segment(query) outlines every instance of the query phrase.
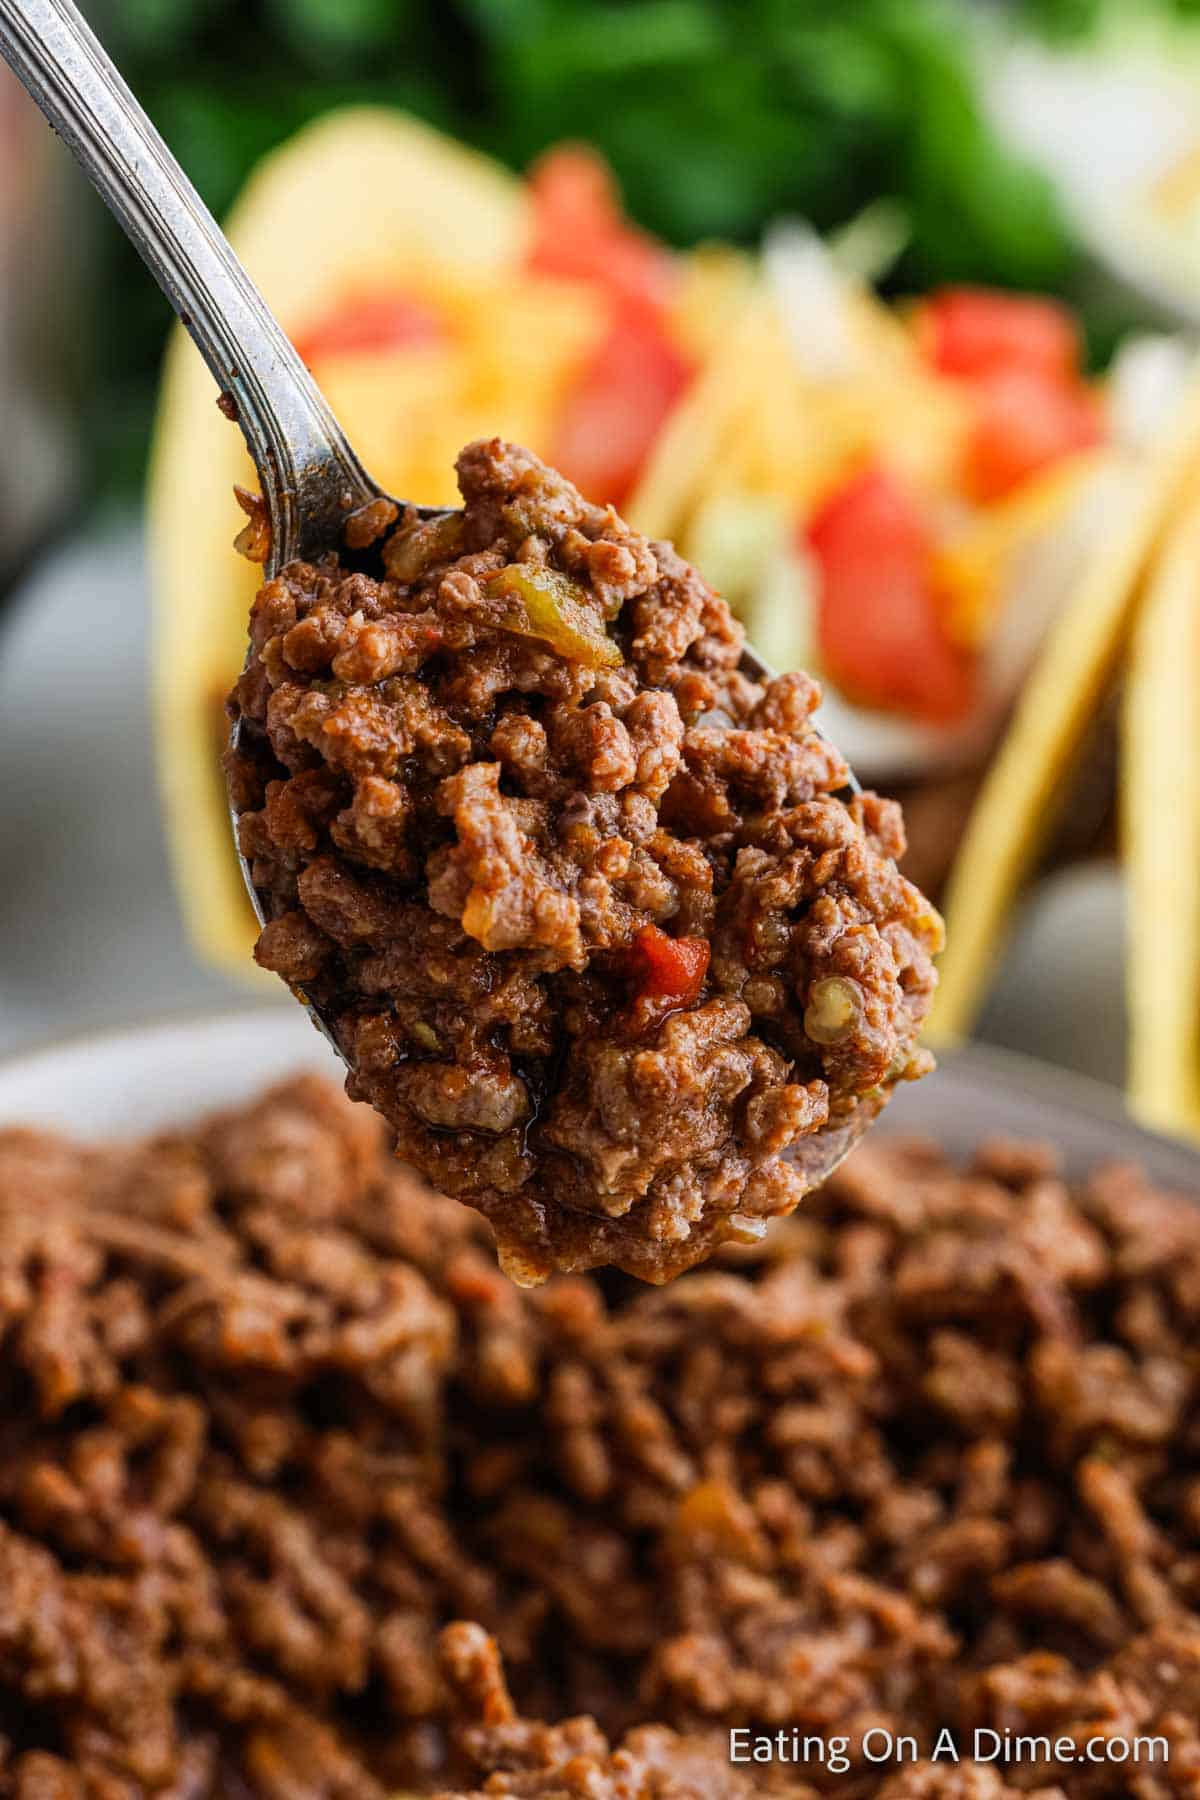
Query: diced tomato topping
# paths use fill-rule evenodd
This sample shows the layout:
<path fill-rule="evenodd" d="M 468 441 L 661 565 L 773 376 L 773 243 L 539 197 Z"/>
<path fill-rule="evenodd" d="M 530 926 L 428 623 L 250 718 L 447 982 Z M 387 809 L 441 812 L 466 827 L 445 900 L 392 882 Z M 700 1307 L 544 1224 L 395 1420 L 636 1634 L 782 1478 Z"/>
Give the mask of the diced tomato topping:
<path fill-rule="evenodd" d="M 703 939 L 671 937 L 654 924 L 647 924 L 639 929 L 627 954 L 627 969 L 632 979 L 634 1007 L 638 1013 L 660 1019 L 668 1013 L 694 1004 L 702 990 L 710 959 L 710 945 Z"/>
<path fill-rule="evenodd" d="M 528 180 L 533 202 L 533 235 L 526 265 L 533 271 L 594 283 L 624 307 L 659 311 L 670 299 L 677 273 L 674 259 L 667 248 L 629 222 L 623 213 L 619 193 L 608 165 L 594 149 L 582 144 L 563 144 L 547 152 L 530 168 Z"/>
<path fill-rule="evenodd" d="M 653 315 L 633 311 L 617 318 L 566 398 L 558 420 L 549 458 L 592 502 L 622 504 L 632 490 L 659 432 L 691 379 L 692 366 Z"/>
<path fill-rule="evenodd" d="M 967 451 L 967 484 L 974 499 L 986 504 L 1003 498 L 1038 472 L 1069 454 L 1080 452 L 1104 440 L 1105 430 L 1103 412 L 1096 396 L 1081 383 L 1052 382 L 1033 372 L 1005 369 L 977 382 L 974 390 L 978 408 Z"/>
<path fill-rule="evenodd" d="M 976 378 L 1004 369 L 1022 369 L 1055 380 L 1073 381 L 1080 369 L 1080 345 L 1078 327 L 1069 310 L 1056 300 L 971 287 L 955 287 L 937 292 L 922 304 L 917 315 L 918 336 L 928 360 L 940 371 L 951 376 Z"/>
<path fill-rule="evenodd" d="M 403 293 L 350 295 L 295 338 L 295 347 L 306 365 L 324 357 L 359 352 L 370 352 L 435 343 L 446 337 L 444 324 L 432 307 Z"/>
<path fill-rule="evenodd" d="M 817 616 L 819 646 L 826 671 L 847 698 L 868 706 L 906 712 L 930 722 L 948 724 L 963 718 L 974 699 L 974 663 L 949 641 L 940 621 L 932 578 L 932 540 L 918 506 L 903 484 L 884 468 L 873 466 L 855 476 L 820 508 L 807 527 L 807 542 L 820 574 Z"/>
<path fill-rule="evenodd" d="M 928 358 L 939 371 L 966 382 L 976 413 L 967 448 L 966 483 L 972 498 L 984 504 L 1000 500 L 1038 472 L 1062 458 L 1100 442 L 1105 434 L 1101 407 L 1081 379 L 1079 332 L 1069 310 L 1054 300 L 974 288 L 952 288 L 932 296 L 917 312 L 917 331 Z"/>

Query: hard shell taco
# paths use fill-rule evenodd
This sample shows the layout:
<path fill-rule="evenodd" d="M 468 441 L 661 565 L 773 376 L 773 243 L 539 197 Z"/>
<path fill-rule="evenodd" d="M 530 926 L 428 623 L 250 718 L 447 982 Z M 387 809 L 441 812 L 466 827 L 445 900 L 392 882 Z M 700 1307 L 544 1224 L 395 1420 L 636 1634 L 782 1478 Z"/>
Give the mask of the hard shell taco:
<path fill-rule="evenodd" d="M 1126 981 L 1129 1040 L 1129 1101 L 1136 1114 L 1152 1127 L 1200 1137 L 1200 854 L 1200 466 L 1196 467 L 1187 499 L 1171 529 L 1150 578 L 1132 636 L 1122 722 L 1122 835 L 1126 888 Z"/>

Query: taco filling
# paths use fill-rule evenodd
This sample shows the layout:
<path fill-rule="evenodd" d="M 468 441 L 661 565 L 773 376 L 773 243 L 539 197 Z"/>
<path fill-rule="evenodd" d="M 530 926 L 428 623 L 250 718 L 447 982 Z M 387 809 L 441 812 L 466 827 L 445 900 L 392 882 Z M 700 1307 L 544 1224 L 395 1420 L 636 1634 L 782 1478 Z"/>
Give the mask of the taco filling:
<path fill-rule="evenodd" d="M 849 791 L 847 764 L 811 723 L 819 689 L 801 673 L 758 685 L 739 669 L 743 636 L 724 603 L 667 544 L 652 544 L 526 452 L 496 440 L 469 445 L 457 462 L 464 509 L 430 518 L 377 505 L 349 521 L 343 558 L 290 566 L 260 589 L 251 618 L 251 658 L 230 703 L 241 726 L 229 766 L 241 846 L 267 918 L 255 954 L 328 1018 L 352 1072 L 349 1092 L 374 1104 L 394 1129 L 398 1155 L 491 1220 L 508 1271 L 520 1280 L 610 1263 L 657 1282 L 702 1259 L 724 1238 L 753 1238 L 806 1192 L 804 1145 L 826 1132 L 847 1134 L 882 1106 L 892 1086 L 929 1066 L 915 1039 L 932 994 L 940 918 L 896 867 L 904 833 L 894 805 Z"/>

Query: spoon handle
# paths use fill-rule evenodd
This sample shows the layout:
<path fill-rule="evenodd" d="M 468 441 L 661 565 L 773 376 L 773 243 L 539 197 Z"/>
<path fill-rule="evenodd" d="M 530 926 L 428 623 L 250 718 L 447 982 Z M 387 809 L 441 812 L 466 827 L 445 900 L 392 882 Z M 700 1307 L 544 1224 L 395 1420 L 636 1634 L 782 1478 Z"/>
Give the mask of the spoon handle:
<path fill-rule="evenodd" d="M 142 256 L 199 349 L 221 390 L 230 395 L 260 479 L 272 526 L 271 569 L 337 541 L 345 510 L 377 493 L 311 377 L 195 190 L 71 0 L 0 0 L 0 52 L 75 156 Z"/>

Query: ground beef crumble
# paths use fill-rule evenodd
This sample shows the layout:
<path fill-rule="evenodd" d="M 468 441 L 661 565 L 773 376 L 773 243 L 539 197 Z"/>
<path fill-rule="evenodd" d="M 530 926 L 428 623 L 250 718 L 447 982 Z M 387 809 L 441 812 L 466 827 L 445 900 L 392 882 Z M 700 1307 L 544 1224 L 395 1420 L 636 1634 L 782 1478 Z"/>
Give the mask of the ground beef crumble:
<path fill-rule="evenodd" d="M 0 1133 L 0 1794 L 15 1800 L 365 1800 L 435 1790 L 607 1800 L 741 1800 L 752 1792 L 835 1793 L 845 1800 L 1003 1800 L 1030 1789 L 1048 1800 L 1196 1800 L 1200 1772 L 1200 1210 L 1119 1169 L 1070 1187 L 1043 1150 L 994 1144 L 958 1173 L 929 1145 L 873 1142 L 770 1239 L 656 1291 L 616 1275 L 561 1277 L 528 1294 L 503 1278 L 478 1215 L 423 1190 L 390 1155 L 379 1118 L 305 1077 L 247 1107 L 136 1147 L 86 1148 L 30 1131 Z M 1028 1766 L 746 1770 L 729 1765 L 725 1736 L 732 1725 L 848 1734 L 984 1727 L 1061 1736 L 1163 1734 L 1168 1764 Z"/>
<path fill-rule="evenodd" d="M 876 796 L 851 794 L 844 761 L 811 724 L 818 687 L 798 673 L 758 685 L 741 670 L 742 634 L 723 601 L 665 544 L 649 542 L 525 452 L 495 440 L 468 446 L 457 464 L 464 511 L 430 518 L 377 505 L 351 517 L 343 558 L 290 566 L 260 589 L 251 620 L 251 658 L 230 703 L 238 728 L 228 767 L 242 848 L 267 919 L 255 954 L 328 1017 L 352 1071 L 351 1093 L 377 1106 L 394 1129 L 398 1153 L 442 1191 L 472 1202 L 490 1219 L 508 1271 L 523 1282 L 608 1263 L 659 1282 L 797 1205 L 825 1151 L 853 1139 L 898 1082 L 930 1066 L 915 1040 L 931 996 L 941 920 L 895 867 L 905 844 L 898 810 Z"/>

